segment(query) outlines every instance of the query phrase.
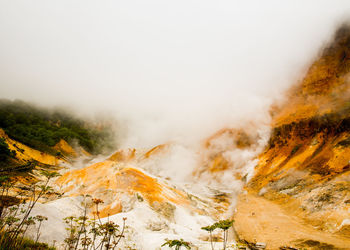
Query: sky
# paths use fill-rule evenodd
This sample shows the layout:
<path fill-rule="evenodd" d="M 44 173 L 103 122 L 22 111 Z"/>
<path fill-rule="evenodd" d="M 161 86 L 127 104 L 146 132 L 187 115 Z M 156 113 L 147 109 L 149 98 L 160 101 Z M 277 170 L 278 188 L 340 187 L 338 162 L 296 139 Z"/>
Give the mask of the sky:
<path fill-rule="evenodd" d="M 350 17 L 350 1 L 327 0 L 251 1 L 179 0 L 175 1 L 161 0 L 96 1 L 84 0 L 36 1 L 0 0 L 0 98 L 20 99 L 46 106 L 65 106 L 84 114 L 104 113 L 112 115 L 123 122 L 125 146 L 150 146 L 170 140 L 198 140 L 223 127 L 236 127 L 250 119 L 266 125 L 269 121 L 268 106 L 290 86 L 300 80 L 308 67 L 331 38 L 338 25 Z"/>

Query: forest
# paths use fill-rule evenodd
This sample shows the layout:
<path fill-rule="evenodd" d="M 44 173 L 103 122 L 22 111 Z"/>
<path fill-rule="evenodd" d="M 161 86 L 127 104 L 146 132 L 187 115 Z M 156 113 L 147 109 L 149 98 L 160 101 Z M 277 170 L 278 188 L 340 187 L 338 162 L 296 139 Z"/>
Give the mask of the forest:
<path fill-rule="evenodd" d="M 37 107 L 22 101 L 11 101 L 3 99 L 0 102 L 0 126 L 6 133 L 9 137 L 35 149 L 52 154 L 58 153 L 52 148 L 62 139 L 66 140 L 69 144 L 76 142 L 88 152 L 94 154 L 98 154 L 104 149 L 113 147 L 113 134 L 110 127 L 105 126 L 101 128 L 88 121 L 78 118 L 72 114 L 57 109 L 53 110 Z"/>

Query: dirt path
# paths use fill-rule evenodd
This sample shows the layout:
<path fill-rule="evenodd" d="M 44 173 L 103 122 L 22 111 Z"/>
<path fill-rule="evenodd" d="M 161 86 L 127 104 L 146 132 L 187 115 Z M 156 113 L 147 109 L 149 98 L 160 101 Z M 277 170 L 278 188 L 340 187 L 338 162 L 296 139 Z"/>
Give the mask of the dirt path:
<path fill-rule="evenodd" d="M 290 246 L 297 247 L 298 242 L 307 241 L 308 249 L 350 249 L 350 239 L 342 238 L 336 236 L 329 233 L 318 231 L 311 226 L 304 223 L 301 219 L 286 212 L 279 206 L 261 197 L 250 194 L 243 194 L 239 196 L 237 204 L 237 211 L 235 215 L 235 228 L 241 239 L 245 239 L 251 242 L 265 242 L 267 245 L 267 249 L 279 249 L 280 246 Z M 298 245 L 298 246 L 303 249 L 307 247 Z"/>

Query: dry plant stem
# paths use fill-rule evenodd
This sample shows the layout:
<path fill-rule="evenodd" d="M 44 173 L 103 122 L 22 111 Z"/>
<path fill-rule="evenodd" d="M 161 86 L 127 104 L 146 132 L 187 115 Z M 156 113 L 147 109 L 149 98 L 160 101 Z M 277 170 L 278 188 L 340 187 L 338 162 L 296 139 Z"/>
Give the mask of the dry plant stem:
<path fill-rule="evenodd" d="M 87 231 L 85 225 L 84 226 L 84 233 L 85 241 L 87 238 Z M 86 217 L 86 212 L 87 206 L 85 207 L 84 218 Z M 89 249 L 89 246 L 87 246 L 86 249 Z M 84 250 L 85 250 L 85 244 L 84 246 Z"/>
<path fill-rule="evenodd" d="M 98 247 L 101 245 L 100 250 L 102 250 L 103 246 L 103 242 L 105 241 L 105 235 L 104 235 Z"/>
<path fill-rule="evenodd" d="M 100 224 L 102 225 L 101 219 L 99 215 L 100 213 L 98 209 L 98 202 L 96 205 L 96 213 Z"/>
<path fill-rule="evenodd" d="M 123 226 L 121 234 L 120 233 L 119 238 L 115 245 L 115 246 L 118 245 L 119 242 L 123 236 L 125 228 L 125 220 L 123 217 Z"/>
<path fill-rule="evenodd" d="M 78 236 L 76 244 L 74 249 L 76 250 L 78 247 L 81 234 L 83 231 L 84 229 L 86 232 L 85 227 L 86 216 L 87 210 L 87 205 L 86 198 L 84 195 L 84 211 L 83 220 L 80 230 L 78 232 Z M 85 247 L 84 248 L 85 250 Z"/>
<path fill-rule="evenodd" d="M 96 230 L 95 232 L 96 228 L 96 226 L 95 228 L 96 224 L 95 220 L 96 218 L 94 213 L 93 228 L 92 227 L 93 232 L 93 238 L 92 245 L 94 250 L 96 249 L 95 246 L 96 234 Z"/>
<path fill-rule="evenodd" d="M 67 244 L 65 248 L 77 250 L 81 244 L 83 250 L 110 249 L 114 249 L 120 241 L 124 234 L 125 230 L 125 222 L 126 218 L 123 218 L 123 224 L 122 229 L 119 235 L 119 225 L 111 221 L 108 214 L 106 223 L 102 223 L 102 220 L 100 216 L 99 205 L 104 202 L 99 199 L 91 199 L 95 205 L 95 211 L 93 214 L 93 220 L 91 221 L 87 219 L 87 212 L 88 204 L 86 199 L 84 199 L 84 214 L 78 218 L 72 216 L 65 218 L 65 222 L 70 226 L 66 229 L 70 232 L 69 237 L 65 240 Z M 89 234 L 92 234 L 90 239 Z"/>
<path fill-rule="evenodd" d="M 27 225 L 23 233 L 20 241 L 19 242 L 20 245 L 22 243 L 26 232 L 29 226 L 30 225 Z"/>
<path fill-rule="evenodd" d="M 42 221 L 39 221 L 39 225 L 37 231 L 36 237 L 35 244 L 37 243 L 41 234 L 40 235 L 41 224 L 42 226 Z"/>
<path fill-rule="evenodd" d="M 225 250 L 227 245 L 228 230 L 224 230 L 224 234 L 223 232 L 224 235 L 223 248 Z"/>
<path fill-rule="evenodd" d="M 50 178 L 49 176 L 47 179 L 47 180 L 41 189 L 41 190 L 37 197 L 35 197 L 35 185 L 34 187 L 33 194 L 33 198 L 32 203 L 30 203 L 29 209 L 27 211 L 21 222 L 17 228 L 16 232 L 15 230 L 14 238 L 16 238 L 18 235 L 23 226 L 24 221 L 26 220 L 37 202 L 45 192 L 47 188 Z"/>
<path fill-rule="evenodd" d="M 105 248 L 109 249 L 109 248 L 110 244 L 109 246 L 112 234 L 109 232 L 108 231 L 108 229 L 106 233 L 108 233 L 108 237 L 107 247 Z M 107 223 L 109 223 L 109 215 L 108 213 Z"/>
<path fill-rule="evenodd" d="M 226 249 L 225 244 L 226 239 L 225 238 L 225 230 L 223 233 L 223 250 L 225 250 Z"/>
<path fill-rule="evenodd" d="M 26 198 L 19 192 L 13 197 L 18 204 L 10 207 L 11 201 L 9 198 L 9 192 L 11 188 L 14 188 L 14 182 L 8 181 L 5 177 L 5 182 L 1 180 L 0 211 L 1 209 L 0 220 L 1 218 L 0 229 L 1 234 L 0 241 L 0 245 L 1 249 L 21 249 L 25 235 L 30 225 L 35 224 L 34 220 L 29 216 L 38 200 L 51 188 L 48 185 L 50 178 L 57 176 L 56 172 L 43 172 L 43 174 L 46 178 L 46 181 L 40 186 L 41 190 L 37 195 L 36 185 L 32 186 L 30 195 L 27 204 L 23 205 Z M 43 220 L 47 220 L 47 218 L 42 216 L 37 216 L 36 218 L 39 222 L 38 228 L 36 234 L 35 244 L 37 244 L 40 237 L 40 232 Z"/>
<path fill-rule="evenodd" d="M 108 250 L 110 246 L 111 234 L 108 234 L 108 239 L 106 247 Z"/>
<path fill-rule="evenodd" d="M 5 231 L 6 222 L 5 218 L 9 218 L 12 217 L 12 212 L 13 212 L 10 208 L 8 213 L 6 216 L 6 213 L 8 209 L 4 208 L 4 209 L 2 212 L 2 214 L 1 219 L 4 221 L 2 225 L 1 226 L 1 232 L 3 232 L 1 235 L 0 243 L 2 244 L 7 241 L 8 241 L 8 236 L 7 232 L 11 232 L 11 227 L 6 230 Z M 1 198 L 1 202 L 5 201 L 4 200 L 4 193 L 6 193 L 5 197 L 6 196 L 8 196 L 9 189 L 13 186 L 13 182 L 10 181 L 10 180 L 6 180 L 4 185 L 2 194 Z M 19 208 L 18 206 L 14 214 L 16 215 Z"/>
<path fill-rule="evenodd" d="M 213 242 L 212 237 L 212 233 L 210 230 L 209 235 L 210 233 L 210 238 L 211 246 L 212 250 L 214 250 Z"/>

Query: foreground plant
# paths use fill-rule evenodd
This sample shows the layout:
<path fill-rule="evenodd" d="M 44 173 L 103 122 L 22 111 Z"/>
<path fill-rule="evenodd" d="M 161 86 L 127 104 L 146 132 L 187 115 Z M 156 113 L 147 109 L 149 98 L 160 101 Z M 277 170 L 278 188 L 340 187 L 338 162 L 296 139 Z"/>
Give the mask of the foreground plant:
<path fill-rule="evenodd" d="M 184 241 L 183 239 L 177 240 L 176 239 L 174 240 L 165 239 L 166 242 L 162 245 L 162 247 L 168 245 L 170 248 L 175 247 L 175 250 L 180 250 L 181 247 L 185 247 L 187 249 L 191 249 L 190 245 L 192 244 L 189 242 Z"/>
<path fill-rule="evenodd" d="M 234 220 L 220 220 L 220 221 L 215 223 L 212 225 L 204 227 L 202 227 L 202 229 L 208 232 L 209 232 L 211 245 L 212 250 L 214 250 L 212 237 L 212 233 L 214 230 L 219 229 L 223 230 L 223 249 L 225 250 L 227 245 L 228 235 L 228 229 L 232 227 L 233 225 Z"/>
<path fill-rule="evenodd" d="M 223 249 L 225 250 L 226 248 L 228 237 L 228 230 L 231 226 L 232 227 L 234 221 L 232 220 L 222 220 L 217 223 L 217 228 L 224 230 L 223 231 Z"/>
<path fill-rule="evenodd" d="M 123 218 L 123 223 L 120 231 L 120 226 L 114 222 L 108 220 L 104 224 L 100 218 L 99 205 L 104 202 L 100 199 L 90 199 L 89 195 L 84 196 L 83 206 L 84 210 L 83 212 L 83 216 L 77 217 L 71 216 L 64 219 L 64 220 L 68 227 L 66 228 L 68 235 L 65 241 L 66 245 L 68 249 L 76 249 L 80 246 L 85 250 L 94 249 L 92 250 L 101 249 L 114 249 L 119 243 L 122 237 L 124 237 L 125 225 L 126 218 Z M 86 215 L 87 215 L 87 209 L 90 207 L 94 207 L 95 211 L 93 213 L 94 217 L 93 220 L 89 220 Z"/>
<path fill-rule="evenodd" d="M 42 185 L 33 184 L 29 189 L 29 197 L 24 196 L 24 193 L 20 192 L 13 192 L 17 195 L 12 196 L 8 195 L 15 189 L 15 182 L 10 178 L 6 176 L 0 177 L 0 186 L 1 190 L 0 197 L 0 249 L 21 249 L 25 248 L 23 244 L 30 245 L 36 249 L 48 249 L 47 244 L 41 243 L 38 242 L 41 233 L 40 232 L 43 221 L 47 220 L 46 217 L 39 215 L 32 217 L 30 215 L 38 200 L 53 189 L 48 185 L 50 180 L 51 179 L 59 175 L 57 172 L 42 171 L 41 173 L 45 180 Z M 35 240 L 30 240 L 25 238 L 25 235 L 29 227 L 36 224 L 39 223 L 36 232 Z"/>
<path fill-rule="evenodd" d="M 214 250 L 212 235 L 212 233 L 216 228 L 215 224 L 213 225 L 200 228 L 206 231 L 209 232 L 209 233 L 210 237 L 209 235 L 212 250 Z"/>

